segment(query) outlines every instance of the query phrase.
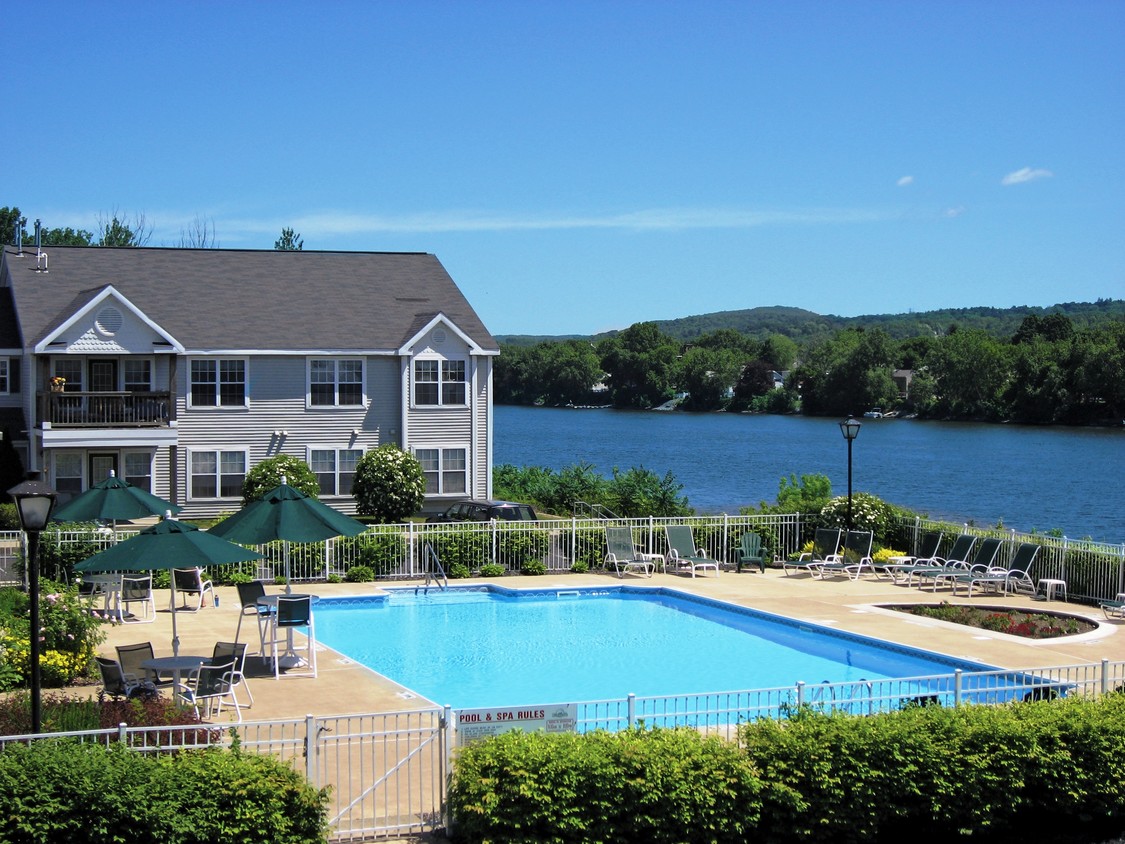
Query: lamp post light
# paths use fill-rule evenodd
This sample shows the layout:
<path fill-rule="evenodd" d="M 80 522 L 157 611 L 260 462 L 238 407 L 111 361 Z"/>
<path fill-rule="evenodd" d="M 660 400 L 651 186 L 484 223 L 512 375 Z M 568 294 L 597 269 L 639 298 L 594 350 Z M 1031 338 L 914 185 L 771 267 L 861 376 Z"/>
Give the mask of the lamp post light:
<path fill-rule="evenodd" d="M 8 490 L 16 505 L 22 529 L 27 535 L 27 552 L 28 584 L 30 604 L 30 645 L 31 713 L 32 734 L 41 732 L 41 677 L 40 664 L 39 573 L 38 556 L 40 533 L 46 528 L 57 499 L 57 492 L 31 474 L 27 480 Z"/>
<path fill-rule="evenodd" d="M 848 493 L 846 523 L 846 529 L 850 531 L 853 527 L 852 516 L 852 445 L 859 433 L 862 424 L 849 414 L 849 418 L 839 423 L 841 432 L 847 442 L 848 453 L 847 484 Z"/>

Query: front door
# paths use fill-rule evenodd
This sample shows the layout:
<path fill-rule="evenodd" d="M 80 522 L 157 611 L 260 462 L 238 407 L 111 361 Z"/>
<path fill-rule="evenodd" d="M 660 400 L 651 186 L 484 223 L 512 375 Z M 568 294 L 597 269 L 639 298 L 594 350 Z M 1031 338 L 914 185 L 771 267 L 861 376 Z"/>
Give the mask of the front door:
<path fill-rule="evenodd" d="M 116 453 L 89 453 L 89 470 L 88 485 L 92 486 L 106 479 L 111 473 L 118 474 L 118 457 Z"/>

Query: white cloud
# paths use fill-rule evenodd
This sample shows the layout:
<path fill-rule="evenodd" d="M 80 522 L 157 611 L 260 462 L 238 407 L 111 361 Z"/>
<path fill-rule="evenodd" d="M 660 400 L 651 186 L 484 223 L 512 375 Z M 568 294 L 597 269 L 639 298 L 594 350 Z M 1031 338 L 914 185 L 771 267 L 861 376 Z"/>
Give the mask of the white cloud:
<path fill-rule="evenodd" d="M 915 178 L 911 175 L 907 175 L 902 177 L 897 180 L 896 185 L 900 187 L 905 187 L 913 184 Z"/>
<path fill-rule="evenodd" d="M 382 233 L 419 233 L 537 231 L 587 229 L 615 229 L 641 231 L 664 231 L 698 229 L 743 229 L 782 225 L 830 225 L 875 222 L 891 218 L 888 213 L 873 210 L 840 208 L 785 210 L 762 210 L 727 208 L 669 208 L 641 210 L 601 215 L 595 214 L 565 215 L 537 214 L 520 215 L 498 214 L 470 210 L 433 212 L 407 215 L 372 215 L 330 212 L 308 214 L 295 219 L 277 220 L 228 218 L 219 225 L 220 232 L 225 229 L 274 233 L 289 225 L 306 237 Z"/>
<path fill-rule="evenodd" d="M 1000 181 L 1002 185 L 1007 186 L 1029 182 L 1045 178 L 1049 178 L 1054 175 L 1051 171 L 1041 168 L 1033 168 L 1025 167 L 1008 174 Z"/>
<path fill-rule="evenodd" d="M 964 206 L 958 206 L 945 209 L 943 216 L 947 218 L 955 218 L 961 216 L 965 211 Z"/>

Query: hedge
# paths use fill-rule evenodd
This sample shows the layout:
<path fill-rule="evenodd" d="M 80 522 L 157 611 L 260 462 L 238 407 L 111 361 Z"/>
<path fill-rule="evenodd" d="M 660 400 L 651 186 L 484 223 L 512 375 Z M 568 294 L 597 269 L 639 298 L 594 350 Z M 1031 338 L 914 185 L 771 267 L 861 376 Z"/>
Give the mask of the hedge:
<path fill-rule="evenodd" d="M 10 744 L 0 754 L 0 842 L 52 843 L 62 841 L 80 841 L 96 844 L 126 841 L 136 844 L 181 844 L 226 841 L 296 844 L 327 841 L 327 791 L 314 789 L 292 768 L 270 757 L 213 749 L 153 757 L 116 744 L 107 746 L 69 741 L 38 740 L 30 745 Z"/>
<path fill-rule="evenodd" d="M 1110 840 L 1125 831 L 1125 694 L 1111 694 L 1100 700 L 1065 699 L 998 706 L 916 707 L 865 717 L 800 710 L 784 721 L 763 720 L 741 725 L 738 744 L 684 729 L 553 735 L 511 732 L 464 747 L 456 759 L 450 798 L 456 840 L 472 844 L 563 844 L 592 842 L 896 842 L 907 840 L 954 840 L 1085 842 Z"/>

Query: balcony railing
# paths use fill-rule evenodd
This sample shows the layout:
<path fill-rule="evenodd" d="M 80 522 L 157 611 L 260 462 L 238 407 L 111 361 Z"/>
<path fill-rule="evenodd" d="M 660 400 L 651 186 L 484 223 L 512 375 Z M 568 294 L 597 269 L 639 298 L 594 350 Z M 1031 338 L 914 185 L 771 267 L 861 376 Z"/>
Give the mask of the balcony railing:
<path fill-rule="evenodd" d="M 110 428 L 153 427 L 168 427 L 173 409 L 171 392 L 90 392 L 76 391 L 40 393 L 42 411 L 41 418 L 53 427 Z"/>

